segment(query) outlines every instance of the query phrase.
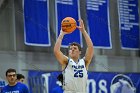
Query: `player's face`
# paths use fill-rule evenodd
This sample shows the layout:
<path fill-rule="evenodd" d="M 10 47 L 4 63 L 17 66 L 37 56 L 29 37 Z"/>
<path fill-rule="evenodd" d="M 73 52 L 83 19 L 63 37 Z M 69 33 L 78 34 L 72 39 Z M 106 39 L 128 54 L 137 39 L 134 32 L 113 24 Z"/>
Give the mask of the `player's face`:
<path fill-rule="evenodd" d="M 78 46 L 77 46 L 71 45 L 73 46 L 70 46 L 69 52 L 69 56 L 72 58 L 79 58 L 79 56 L 81 53 L 81 51 L 79 51 Z"/>
<path fill-rule="evenodd" d="M 24 83 L 24 80 L 26 79 L 22 78 L 19 80 L 19 82 Z"/>
<path fill-rule="evenodd" d="M 9 83 L 9 84 L 14 85 L 16 82 L 17 76 L 16 78 L 16 73 L 14 72 L 10 72 L 9 74 L 8 72 L 6 77 Z"/>

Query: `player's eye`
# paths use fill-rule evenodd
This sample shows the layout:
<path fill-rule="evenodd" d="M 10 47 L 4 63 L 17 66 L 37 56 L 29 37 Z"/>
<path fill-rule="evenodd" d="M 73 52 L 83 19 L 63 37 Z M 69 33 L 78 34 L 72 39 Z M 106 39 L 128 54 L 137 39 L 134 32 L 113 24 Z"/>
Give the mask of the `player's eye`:
<path fill-rule="evenodd" d="M 6 75 L 9 77 L 13 77 L 11 76 L 15 77 L 17 75 L 15 74 L 11 75 Z"/>

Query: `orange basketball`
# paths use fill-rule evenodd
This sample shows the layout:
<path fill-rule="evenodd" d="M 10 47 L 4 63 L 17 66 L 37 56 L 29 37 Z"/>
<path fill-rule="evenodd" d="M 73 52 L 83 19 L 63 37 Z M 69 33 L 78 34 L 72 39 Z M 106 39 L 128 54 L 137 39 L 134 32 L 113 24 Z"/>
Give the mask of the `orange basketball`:
<path fill-rule="evenodd" d="M 77 25 L 76 24 L 75 18 L 74 20 L 72 17 L 67 17 L 63 19 L 61 25 L 63 31 L 66 32 L 70 33 L 74 31 L 75 30 Z"/>

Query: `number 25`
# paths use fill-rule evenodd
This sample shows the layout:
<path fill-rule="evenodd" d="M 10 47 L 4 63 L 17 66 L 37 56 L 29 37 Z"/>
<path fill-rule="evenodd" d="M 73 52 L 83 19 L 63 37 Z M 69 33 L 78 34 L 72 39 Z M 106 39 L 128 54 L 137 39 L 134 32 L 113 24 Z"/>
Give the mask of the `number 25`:
<path fill-rule="evenodd" d="M 74 77 L 78 77 L 82 78 L 83 76 L 83 70 L 74 70 L 75 74 L 74 73 Z"/>

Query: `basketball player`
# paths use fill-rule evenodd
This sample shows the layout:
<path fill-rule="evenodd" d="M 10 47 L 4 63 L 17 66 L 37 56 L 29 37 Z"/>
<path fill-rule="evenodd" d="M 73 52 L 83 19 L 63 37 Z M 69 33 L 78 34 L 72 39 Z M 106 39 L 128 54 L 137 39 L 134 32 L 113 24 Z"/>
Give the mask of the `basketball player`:
<path fill-rule="evenodd" d="M 17 81 L 23 83 L 24 83 L 25 79 L 24 75 L 21 74 L 17 74 Z"/>
<path fill-rule="evenodd" d="M 62 29 L 58 38 L 54 47 L 54 53 L 57 59 L 62 66 L 63 72 L 63 76 L 64 80 L 63 81 L 63 85 L 64 93 L 86 93 L 87 81 L 87 77 L 88 77 L 87 73 L 88 67 L 92 59 L 93 55 L 93 45 L 91 40 L 85 29 L 84 25 L 83 20 L 79 20 L 80 25 L 76 27 L 80 30 L 84 37 L 87 45 L 87 49 L 84 57 L 82 58 L 80 58 L 81 50 L 81 48 L 79 44 L 75 43 L 71 43 L 69 47 L 69 56 L 64 55 L 60 50 L 61 45 L 62 41 L 63 38 L 65 34 L 69 34 L 65 32 L 63 32 Z"/>
<path fill-rule="evenodd" d="M 15 81 L 17 80 L 16 71 L 15 69 L 11 69 L 11 68 L 7 70 L 6 73 L 6 78 L 8 82 L 8 85 L 3 88 L 1 92 L 2 93 L 29 93 L 27 86 L 25 84 Z"/>

